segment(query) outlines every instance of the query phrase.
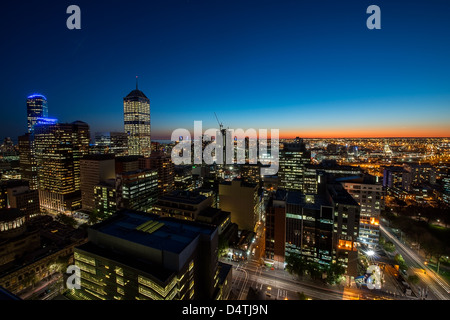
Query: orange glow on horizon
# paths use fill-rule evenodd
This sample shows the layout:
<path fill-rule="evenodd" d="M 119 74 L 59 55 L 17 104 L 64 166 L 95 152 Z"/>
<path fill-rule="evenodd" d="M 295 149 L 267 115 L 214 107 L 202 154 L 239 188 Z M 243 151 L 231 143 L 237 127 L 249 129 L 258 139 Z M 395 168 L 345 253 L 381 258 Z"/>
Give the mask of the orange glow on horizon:
<path fill-rule="evenodd" d="M 308 138 L 385 138 L 398 137 L 411 138 L 430 137 L 428 138 L 450 137 L 450 132 L 449 128 L 435 127 L 433 128 L 419 128 L 415 129 L 407 128 L 390 128 L 386 130 L 382 130 L 373 128 L 348 130 L 307 130 L 303 131 L 297 130 L 280 130 L 280 139 L 294 139 L 295 137 Z"/>
<path fill-rule="evenodd" d="M 359 127 L 350 129 L 338 128 L 332 128 L 324 130 L 319 128 L 292 129 L 279 129 L 279 139 L 293 139 L 297 137 L 309 139 L 314 138 L 323 139 L 350 138 L 450 138 L 450 131 L 449 127 L 437 125 L 433 127 L 425 127 L 425 126 L 417 128 L 406 127 L 390 128 L 363 128 Z M 267 131 L 267 138 L 271 140 L 271 128 L 265 128 Z M 154 136 L 161 137 L 165 136 L 163 132 L 159 132 Z M 164 139 L 155 137 L 154 139 Z M 258 129 L 256 131 L 259 137 Z"/>

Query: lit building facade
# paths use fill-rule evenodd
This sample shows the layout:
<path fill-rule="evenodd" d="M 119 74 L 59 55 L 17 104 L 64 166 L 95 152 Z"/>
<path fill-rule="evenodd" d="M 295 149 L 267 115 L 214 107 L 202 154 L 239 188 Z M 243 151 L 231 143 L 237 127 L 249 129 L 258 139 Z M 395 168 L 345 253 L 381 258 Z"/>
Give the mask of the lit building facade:
<path fill-rule="evenodd" d="M 140 168 L 152 169 L 156 169 L 158 173 L 158 184 L 159 196 L 170 192 L 174 190 L 174 177 L 175 173 L 174 170 L 174 165 L 172 161 L 170 156 L 162 152 L 153 152 L 149 157 L 140 159 L 141 163 Z"/>
<path fill-rule="evenodd" d="M 241 230 L 254 231 L 257 225 L 257 222 L 261 221 L 261 217 L 263 209 L 263 196 L 256 184 L 249 184 L 245 183 L 239 179 L 228 182 L 228 181 L 219 184 L 219 206 L 221 210 L 231 213 L 231 222 L 236 223 Z"/>
<path fill-rule="evenodd" d="M 21 179 L 28 180 L 30 189 L 37 190 L 38 185 L 37 176 L 37 166 L 35 154 L 34 149 L 34 141 L 33 136 L 30 132 L 18 137 L 19 147 L 19 165 L 20 167 Z"/>
<path fill-rule="evenodd" d="M 200 213 L 207 208 L 211 207 L 213 200 L 211 197 L 207 197 L 197 192 L 181 191 L 177 190 L 159 197 L 159 198 L 153 209 L 153 213 L 163 216 L 176 218 L 186 220 L 196 220 Z"/>
<path fill-rule="evenodd" d="M 82 157 L 88 154 L 90 137 L 88 124 L 80 121 L 70 123 L 37 124 L 35 127 L 35 146 L 38 176 L 38 186 L 41 209 L 43 209 L 50 213 L 70 213 L 81 205 L 80 178 L 80 161 Z"/>
<path fill-rule="evenodd" d="M 114 155 L 107 154 L 105 155 L 87 155 L 80 160 L 81 189 L 82 203 L 82 208 L 85 210 L 91 211 L 95 209 L 95 199 L 94 188 L 99 182 L 115 178 L 115 162 Z"/>
<path fill-rule="evenodd" d="M 381 211 L 384 209 L 384 192 L 381 183 L 375 183 L 376 177 L 370 177 L 374 179 L 365 178 L 367 179 L 361 178 L 359 182 L 358 179 L 346 181 L 341 181 L 342 185 L 361 207 L 359 237 L 359 242 L 371 248 L 378 246 L 380 229 L 379 223 Z"/>
<path fill-rule="evenodd" d="M 94 210 L 96 210 L 100 216 L 106 217 L 114 214 L 117 210 L 117 199 L 116 192 L 115 179 L 110 179 L 112 180 L 102 181 L 98 184 L 94 186 Z"/>
<path fill-rule="evenodd" d="M 218 299 L 221 295 L 219 284 L 219 273 L 217 253 L 218 247 L 218 234 L 217 227 L 182 220 L 166 218 L 140 212 L 124 210 L 88 230 L 88 242 L 75 249 L 75 263 L 81 270 L 81 289 L 74 290 L 74 294 L 83 299 L 90 300 L 185 300 Z"/>
<path fill-rule="evenodd" d="M 311 162 L 311 153 L 306 148 L 303 139 L 297 138 L 295 142 L 291 143 L 285 143 L 282 150 L 280 152 L 279 171 L 278 173 L 280 182 L 279 183 L 279 187 L 289 191 L 305 191 L 305 180 L 306 166 Z"/>
<path fill-rule="evenodd" d="M 358 252 L 357 246 L 360 227 L 360 217 L 361 207 L 343 187 L 341 184 L 332 184 L 327 186 L 327 195 L 334 209 L 333 228 L 333 260 L 341 265 L 345 268 L 347 276 L 352 277 L 358 276 L 357 264 Z"/>
<path fill-rule="evenodd" d="M 124 172 L 116 175 L 116 183 L 117 205 L 118 209 L 127 209 L 147 212 L 151 212 L 152 209 L 158 198 L 158 174 L 156 170 L 152 169 L 153 170 L 140 170 L 128 172 Z"/>
<path fill-rule="evenodd" d="M 124 127 L 128 137 L 128 155 L 135 155 L 150 156 L 151 152 L 151 136 L 150 113 L 150 102 L 143 92 L 139 90 L 136 85 L 136 90 L 131 91 L 123 100 L 124 108 Z"/>
<path fill-rule="evenodd" d="M 45 96 L 39 94 L 36 94 L 28 96 L 27 101 L 27 116 L 28 132 L 30 133 L 34 131 L 34 127 L 36 123 L 38 118 L 48 118 L 48 109 L 47 100 Z"/>

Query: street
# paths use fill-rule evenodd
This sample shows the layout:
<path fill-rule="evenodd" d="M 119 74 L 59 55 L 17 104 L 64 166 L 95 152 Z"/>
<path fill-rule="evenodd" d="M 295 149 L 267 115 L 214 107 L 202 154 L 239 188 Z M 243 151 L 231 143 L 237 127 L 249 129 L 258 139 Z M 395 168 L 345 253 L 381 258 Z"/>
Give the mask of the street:
<path fill-rule="evenodd" d="M 365 288 L 353 288 L 341 286 L 330 286 L 316 281 L 308 280 L 300 280 L 295 277 L 284 270 L 270 268 L 260 264 L 257 260 L 244 261 L 239 263 L 226 260 L 222 261 L 233 265 L 233 274 L 232 293 L 233 300 L 246 300 L 251 287 L 258 295 L 258 299 L 295 300 L 300 300 L 299 293 L 302 293 L 311 299 L 316 300 L 378 300 L 383 299 L 387 300 L 398 299 L 413 299 L 410 297 L 391 294 L 378 290 L 372 290 Z"/>
<path fill-rule="evenodd" d="M 416 252 L 403 243 L 387 228 L 381 225 L 380 226 L 381 233 L 388 239 L 395 244 L 397 250 L 403 257 L 406 263 L 415 274 L 419 276 L 420 282 L 418 286 L 422 289 L 428 288 L 429 294 L 427 298 L 431 300 L 450 300 L 450 287 L 444 279 L 434 271 L 424 264 L 424 259 L 418 256 Z"/>

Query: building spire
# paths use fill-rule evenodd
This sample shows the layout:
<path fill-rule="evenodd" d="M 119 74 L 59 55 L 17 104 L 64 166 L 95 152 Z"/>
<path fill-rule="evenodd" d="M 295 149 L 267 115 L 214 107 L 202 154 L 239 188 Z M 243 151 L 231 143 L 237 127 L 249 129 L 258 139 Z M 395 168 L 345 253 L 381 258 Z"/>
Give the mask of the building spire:
<path fill-rule="evenodd" d="M 138 76 L 136 76 L 136 90 L 138 90 Z"/>

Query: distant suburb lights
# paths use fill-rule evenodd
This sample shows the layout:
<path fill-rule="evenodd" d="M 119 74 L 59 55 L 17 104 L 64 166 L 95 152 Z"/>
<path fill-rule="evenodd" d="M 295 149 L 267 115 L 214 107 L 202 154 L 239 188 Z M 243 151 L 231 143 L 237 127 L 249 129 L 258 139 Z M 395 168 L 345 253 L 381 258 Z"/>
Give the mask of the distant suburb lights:
<path fill-rule="evenodd" d="M 67 18 L 66 25 L 69 30 L 81 29 L 81 8 L 77 5 L 71 5 L 67 7 L 66 13 L 71 15 Z M 371 15 L 367 18 L 366 25 L 369 30 L 377 29 L 381 29 L 381 10 L 379 6 L 375 5 L 371 5 L 367 8 L 366 13 Z"/>

